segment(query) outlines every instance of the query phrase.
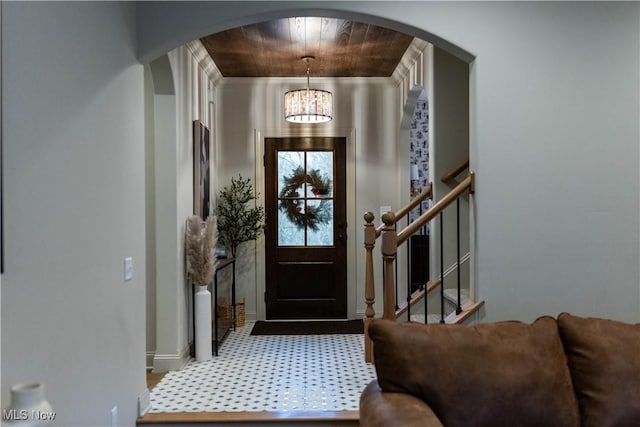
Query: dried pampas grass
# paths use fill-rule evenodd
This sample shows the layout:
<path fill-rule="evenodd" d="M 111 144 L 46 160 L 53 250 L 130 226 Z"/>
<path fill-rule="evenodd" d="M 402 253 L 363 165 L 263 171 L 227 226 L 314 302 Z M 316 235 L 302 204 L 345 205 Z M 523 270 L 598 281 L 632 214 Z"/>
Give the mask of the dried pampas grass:
<path fill-rule="evenodd" d="M 198 216 L 191 216 L 187 219 L 186 228 L 186 242 L 187 270 L 192 282 L 197 285 L 204 286 L 208 285 L 212 280 L 215 269 L 215 263 L 214 250 L 216 243 L 216 221 L 214 216 L 211 214 L 205 222 Z"/>

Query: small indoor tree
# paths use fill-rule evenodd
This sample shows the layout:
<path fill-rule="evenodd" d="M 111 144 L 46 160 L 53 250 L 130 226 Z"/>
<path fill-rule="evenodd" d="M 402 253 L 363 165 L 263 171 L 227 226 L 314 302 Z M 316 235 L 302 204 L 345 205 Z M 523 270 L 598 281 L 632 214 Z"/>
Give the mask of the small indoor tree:
<path fill-rule="evenodd" d="M 257 194 L 256 194 L 249 178 L 244 179 L 239 174 L 237 179 L 232 177 L 230 186 L 225 188 L 219 193 L 218 202 L 216 209 L 218 237 L 218 242 L 227 248 L 231 253 L 231 257 L 236 257 L 239 245 L 247 241 L 256 240 L 263 227 L 264 213 L 263 207 L 253 206 L 248 205 L 250 202 L 257 199 Z"/>

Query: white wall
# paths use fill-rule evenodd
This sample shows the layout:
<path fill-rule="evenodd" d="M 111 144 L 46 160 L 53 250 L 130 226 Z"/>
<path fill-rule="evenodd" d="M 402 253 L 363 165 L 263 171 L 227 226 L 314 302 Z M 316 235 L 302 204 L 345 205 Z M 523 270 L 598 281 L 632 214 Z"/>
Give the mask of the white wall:
<path fill-rule="evenodd" d="M 402 200 L 410 200 L 410 169 L 407 161 L 410 157 L 409 143 L 411 139 L 411 128 L 417 103 L 422 94 L 427 97 L 429 104 L 429 111 L 433 110 L 433 104 L 434 84 L 433 80 L 434 60 L 434 45 L 415 38 L 410 49 L 415 49 L 418 53 L 412 63 L 404 64 L 406 71 L 400 76 L 398 88 L 402 110 L 397 137 L 398 169 L 399 183 L 398 192 Z M 407 268 L 398 268 L 398 275 L 399 291 L 398 296 L 399 300 L 405 301 L 408 293 L 407 287 L 408 277 Z M 407 254 L 408 250 L 407 245 L 403 245 L 398 252 L 397 261 L 399 267 L 408 266 Z M 427 179 L 433 181 L 433 156 L 429 156 L 429 170 Z M 433 152 L 433 133 L 430 128 L 428 138 L 429 151 Z M 399 67 L 395 72 L 398 72 L 403 69 Z M 401 224 L 406 224 L 405 220 L 401 220 Z M 431 124 L 433 118 L 429 117 L 429 121 Z M 426 201 L 425 206 L 430 202 Z M 415 307 L 412 312 L 416 312 Z"/>
<path fill-rule="evenodd" d="M 348 137 L 347 158 L 356 161 L 348 165 L 347 174 L 353 176 L 347 195 L 348 225 L 348 315 L 361 317 L 364 312 L 364 286 L 363 213 L 369 210 L 374 212 L 379 223 L 379 205 L 391 205 L 393 209 L 399 208 L 400 198 L 398 194 L 397 157 L 394 143 L 399 122 L 399 100 L 397 88 L 390 79 L 312 79 L 313 87 L 332 91 L 334 98 L 334 120 L 326 124 L 309 126 L 287 123 L 283 117 L 282 99 L 285 91 L 306 85 L 305 79 L 227 79 L 217 91 L 217 108 L 218 130 L 217 153 L 218 190 L 229 184 L 231 177 L 240 174 L 256 183 L 256 167 L 262 167 L 262 160 L 256 163 L 255 130 L 260 132 L 262 145 L 266 136 L 273 137 L 304 133 Z M 264 276 L 256 273 L 255 244 L 246 243 L 239 258 L 237 270 L 237 288 L 239 298 L 245 297 L 247 317 L 257 316 L 260 309 L 257 304 L 264 289 Z M 263 181 L 258 181 L 257 191 L 264 194 Z M 258 257 L 263 256 L 261 239 L 258 243 Z M 380 282 L 377 295 L 382 295 Z M 377 310 L 381 312 L 381 304 Z"/>
<path fill-rule="evenodd" d="M 434 51 L 434 88 L 431 107 L 432 143 L 431 159 L 433 166 L 434 201 L 440 200 L 459 182 L 469 174 L 466 170 L 453 182 L 445 184 L 441 180 L 442 175 L 469 158 L 469 65 L 437 47 Z M 443 211 L 443 271 L 452 271 L 445 279 L 445 289 L 457 288 L 457 222 L 456 203 L 454 202 Z M 460 199 L 460 254 L 462 258 L 469 253 L 470 244 L 469 223 L 469 196 L 466 192 Z M 432 277 L 437 277 L 440 273 L 440 216 L 431 225 Z M 469 282 L 468 269 L 461 269 L 461 287 L 468 288 Z"/>
<path fill-rule="evenodd" d="M 154 95 L 154 103 L 155 125 L 154 130 L 155 188 L 156 192 L 154 216 L 156 225 L 154 234 L 155 238 L 156 280 L 151 286 L 155 292 L 155 348 L 147 351 L 154 351 L 153 367 L 157 371 L 165 371 L 182 367 L 186 362 L 187 354 L 187 321 L 188 295 L 184 275 L 180 273 L 183 264 L 179 254 L 181 245 L 178 236 L 178 211 L 177 166 L 177 149 L 176 100 L 174 95 Z M 154 307 L 154 301 L 146 301 L 150 306 Z"/>
<path fill-rule="evenodd" d="M 5 272 L 2 277 L 2 407 L 9 405 L 9 387 L 18 382 L 44 382 L 46 394 L 57 414 L 56 426 L 110 426 L 112 406 L 118 408 L 118 425 L 133 426 L 137 410 L 137 396 L 145 390 L 145 229 L 143 68 L 135 59 L 135 7 L 124 3 L 44 3 L 2 2 L 3 113 L 5 230 Z M 133 257 L 134 278 L 124 282 L 124 257 Z"/>
<path fill-rule="evenodd" d="M 144 72 L 145 137 L 145 209 L 146 237 L 145 241 L 146 263 L 146 333 L 146 367 L 152 367 L 156 349 L 156 248 L 155 229 L 156 225 L 155 210 L 155 157 L 154 142 L 155 128 L 154 114 L 155 106 L 153 80 L 151 67 L 145 65 Z"/>
<path fill-rule="evenodd" d="M 164 64 L 153 63 L 151 67 L 154 71 L 154 107 L 152 116 L 148 115 L 147 120 L 154 124 L 153 145 L 155 206 L 151 214 L 157 226 L 147 238 L 155 240 L 155 282 L 149 285 L 155 293 L 155 299 L 147 298 L 147 304 L 155 314 L 155 318 L 147 321 L 156 325 L 147 328 L 148 334 L 155 333 L 155 348 L 147 348 L 148 353 L 153 353 L 153 369 L 158 372 L 182 368 L 188 359 L 188 345 L 193 338 L 192 321 L 192 289 L 186 278 L 184 246 L 184 225 L 187 217 L 193 215 L 193 120 L 200 120 L 213 132 L 210 121 L 208 93 L 209 82 L 205 73 L 185 46 L 170 51 Z"/>
<path fill-rule="evenodd" d="M 638 3 L 557 2 L 405 2 L 400 8 L 397 2 L 332 2 L 330 11 L 322 1 L 311 1 L 302 3 L 254 2 L 239 8 L 232 3 L 140 3 L 138 9 L 140 59 L 150 59 L 175 46 L 202 35 L 240 24 L 281 16 L 299 16 L 309 9 L 318 14 L 353 18 L 409 32 L 473 62 L 471 81 L 471 167 L 477 171 L 476 215 L 474 226 L 477 238 L 476 283 L 479 296 L 487 301 L 486 320 L 515 318 L 527 320 L 565 310 L 584 315 L 596 315 L 634 321 L 640 320 L 639 179 L 639 52 L 640 24 Z"/>

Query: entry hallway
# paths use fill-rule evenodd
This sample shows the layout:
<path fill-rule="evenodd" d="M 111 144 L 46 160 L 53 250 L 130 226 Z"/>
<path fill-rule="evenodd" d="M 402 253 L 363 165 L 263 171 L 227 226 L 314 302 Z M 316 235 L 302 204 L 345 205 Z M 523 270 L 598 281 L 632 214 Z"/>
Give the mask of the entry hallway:
<path fill-rule="evenodd" d="M 193 360 L 181 371 L 169 372 L 151 391 L 151 413 L 170 412 L 205 412 L 316 411 L 357 411 L 360 393 L 375 376 L 375 366 L 364 363 L 363 334 L 278 336 L 250 336 L 254 322 L 247 322 L 245 326 L 231 332 L 219 349 L 219 355 L 206 362 L 197 362 Z"/>

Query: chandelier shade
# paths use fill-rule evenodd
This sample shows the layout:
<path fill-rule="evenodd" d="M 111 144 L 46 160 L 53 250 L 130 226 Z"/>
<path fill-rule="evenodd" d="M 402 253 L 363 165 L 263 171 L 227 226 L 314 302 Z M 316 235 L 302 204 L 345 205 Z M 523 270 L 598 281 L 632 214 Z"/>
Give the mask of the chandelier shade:
<path fill-rule="evenodd" d="M 308 89 L 290 90 L 284 94 L 284 109 L 285 119 L 290 122 L 297 123 L 321 123 L 331 121 L 333 117 L 333 110 L 332 93 L 324 90 L 306 88 Z"/>
<path fill-rule="evenodd" d="M 307 85 L 306 89 L 300 89 L 288 91 L 284 94 L 284 113 L 286 121 L 294 123 L 324 123 L 332 120 L 333 116 L 333 108 L 332 93 L 326 90 L 314 89 L 310 89 L 310 72 L 309 65 L 315 58 L 312 56 L 305 56 L 301 58 L 306 64 L 306 69 Z"/>

